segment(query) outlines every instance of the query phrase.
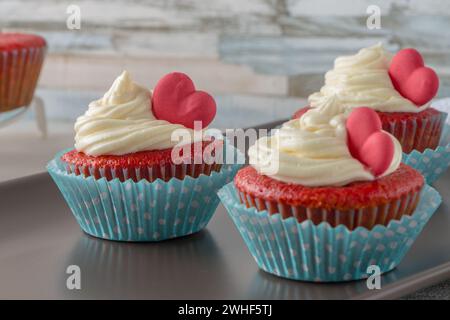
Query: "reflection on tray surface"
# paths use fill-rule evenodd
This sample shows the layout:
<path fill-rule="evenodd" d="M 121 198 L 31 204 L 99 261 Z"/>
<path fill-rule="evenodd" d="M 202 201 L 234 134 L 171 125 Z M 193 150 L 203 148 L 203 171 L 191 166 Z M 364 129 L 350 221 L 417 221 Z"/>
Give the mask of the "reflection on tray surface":
<path fill-rule="evenodd" d="M 80 266 L 82 277 L 82 289 L 84 297 L 89 296 L 122 297 L 171 298 L 175 296 L 181 299 L 189 298 L 192 288 L 199 286 L 199 282 L 213 282 L 215 285 L 205 285 L 203 290 L 211 290 L 216 286 L 225 286 L 227 280 L 222 277 L 216 277 L 215 274 L 224 274 L 225 265 L 215 242 L 209 231 L 205 230 L 181 239 L 169 240 L 158 243 L 126 243 L 102 240 L 83 234 L 71 252 L 67 265 L 71 264 Z M 207 295 L 207 291 L 201 294 Z"/>

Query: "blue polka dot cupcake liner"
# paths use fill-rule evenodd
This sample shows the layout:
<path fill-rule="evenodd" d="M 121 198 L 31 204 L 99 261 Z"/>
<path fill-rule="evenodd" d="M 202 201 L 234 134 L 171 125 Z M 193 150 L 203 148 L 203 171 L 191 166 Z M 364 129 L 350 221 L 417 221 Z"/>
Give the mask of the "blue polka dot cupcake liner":
<path fill-rule="evenodd" d="M 419 171 L 424 177 L 427 183 L 431 184 L 437 180 L 450 166 L 450 125 L 445 124 L 443 129 L 439 146 L 435 149 L 427 149 L 422 152 L 415 150 L 408 154 L 403 153 L 403 162 Z"/>
<path fill-rule="evenodd" d="M 369 276 L 368 267 L 375 264 L 382 273 L 390 271 L 398 265 L 442 201 L 438 192 L 426 184 L 422 192 L 421 199 L 415 212 L 412 216 L 403 216 L 401 220 L 393 220 L 386 226 L 378 225 L 369 230 L 360 226 L 352 231 L 343 226 L 333 227 L 325 222 L 315 226 L 311 221 L 298 222 L 294 217 L 284 219 L 278 214 L 271 215 L 266 211 L 257 211 L 255 207 L 248 208 L 239 201 L 237 191 L 232 182 L 223 187 L 218 193 L 222 202 L 236 226 L 259 268 L 269 273 L 285 278 L 297 280 L 317 282 L 335 282 L 362 279 Z"/>
<path fill-rule="evenodd" d="M 187 176 L 182 180 L 173 178 L 166 182 L 159 179 L 152 182 L 145 180 L 138 181 L 128 180 L 121 182 L 118 178 L 108 181 L 104 178 L 98 179 L 67 173 L 65 165 L 60 158 L 68 149 L 57 154 L 47 165 L 47 169 L 61 192 L 82 230 L 88 234 L 99 238 L 122 241 L 159 241 L 188 235 L 197 232 L 206 227 L 213 215 L 219 203 L 217 192 L 220 188 L 231 181 L 241 165 L 237 164 L 224 164 L 219 172 L 214 171 L 209 176 L 202 174 L 196 178 Z M 225 153 L 234 152 L 239 156 L 239 151 L 226 142 L 225 147 Z"/>

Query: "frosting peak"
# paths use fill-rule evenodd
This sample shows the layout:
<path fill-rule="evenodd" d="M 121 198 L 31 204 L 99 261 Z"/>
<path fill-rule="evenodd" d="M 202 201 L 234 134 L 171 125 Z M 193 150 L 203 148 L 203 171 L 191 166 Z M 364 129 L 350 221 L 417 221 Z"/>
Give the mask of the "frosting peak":
<path fill-rule="evenodd" d="M 142 151 L 159 150 L 170 148 L 178 144 L 178 141 L 172 141 L 172 133 L 177 129 L 183 129 L 193 136 L 194 131 L 179 124 L 173 124 L 167 121 L 156 119 L 151 110 L 151 92 L 133 82 L 129 73 L 125 70 L 113 83 L 111 87 L 101 99 L 91 102 L 86 113 L 78 118 L 75 124 L 75 148 L 79 151 L 93 156 L 104 155 L 120 155 Z"/>
<path fill-rule="evenodd" d="M 380 43 L 371 47 L 361 49 L 357 54 L 350 56 L 344 56 L 336 58 L 334 64 L 334 68 L 326 73 L 325 78 L 325 85 L 317 92 L 310 95 L 308 99 L 312 108 L 323 103 L 323 100 L 328 98 L 333 95 L 337 95 L 342 104 L 349 108 L 366 106 L 382 112 L 421 112 L 429 105 L 417 106 L 409 100 L 404 98 L 394 87 L 388 73 L 392 55 L 386 51 Z"/>
<path fill-rule="evenodd" d="M 249 150 L 250 164 L 259 172 L 281 181 L 309 186 L 341 186 L 356 181 L 370 181 L 376 178 L 361 162 L 351 156 L 347 144 L 346 118 L 351 110 L 345 110 L 339 99 L 335 94 L 323 100 L 317 107 L 309 110 L 299 118 L 286 122 L 273 136 L 260 138 Z M 398 141 L 392 137 L 394 144 L 394 157 L 388 169 L 383 175 L 387 175 L 396 170 L 400 163 L 402 155 L 401 147 Z"/>
<path fill-rule="evenodd" d="M 118 78 L 116 78 L 111 87 L 104 95 L 103 98 L 97 101 L 97 105 L 110 106 L 117 105 L 129 101 L 136 96 L 138 90 L 138 86 L 132 81 L 129 72 L 125 70 Z"/>

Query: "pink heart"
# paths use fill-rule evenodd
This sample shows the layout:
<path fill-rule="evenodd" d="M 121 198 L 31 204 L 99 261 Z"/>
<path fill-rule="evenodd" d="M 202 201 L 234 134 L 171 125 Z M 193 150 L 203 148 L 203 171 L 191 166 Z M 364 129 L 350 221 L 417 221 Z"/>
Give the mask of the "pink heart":
<path fill-rule="evenodd" d="M 394 144 L 389 134 L 383 131 L 381 122 L 377 114 L 373 109 L 366 107 L 358 107 L 351 112 L 346 122 L 347 136 L 347 142 L 351 155 L 365 165 L 376 176 L 380 175 L 388 169 L 394 156 Z"/>
<path fill-rule="evenodd" d="M 202 129 L 209 125 L 214 118 L 216 113 L 216 104 L 212 96 L 205 92 L 196 90 L 194 84 L 190 78 L 184 73 L 175 72 L 166 75 L 160 79 L 154 89 L 152 97 L 152 107 L 153 113 L 157 119 L 164 120 L 172 123 L 179 124 L 192 129 L 194 128 L 194 121 L 202 121 Z"/>
<path fill-rule="evenodd" d="M 408 48 L 399 51 L 392 59 L 389 69 L 389 74 L 392 82 L 395 88 L 402 96 L 411 101 L 418 106 L 423 105 L 432 99 L 437 93 L 439 85 L 439 79 L 435 72 L 430 68 L 424 66 L 424 60 L 418 51 L 412 48 Z"/>

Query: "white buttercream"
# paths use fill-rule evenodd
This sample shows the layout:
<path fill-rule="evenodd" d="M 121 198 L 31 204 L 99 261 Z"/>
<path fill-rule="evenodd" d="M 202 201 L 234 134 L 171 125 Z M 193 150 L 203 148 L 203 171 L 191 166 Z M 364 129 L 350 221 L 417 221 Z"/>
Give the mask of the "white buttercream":
<path fill-rule="evenodd" d="M 111 87 L 101 99 L 91 102 L 86 113 L 78 118 L 75 124 L 75 148 L 79 151 L 93 156 L 104 155 L 120 155 L 142 151 L 167 149 L 175 146 L 178 142 L 171 139 L 172 132 L 177 129 L 185 129 L 193 136 L 193 130 L 178 124 L 173 124 L 164 120 L 157 120 L 152 113 L 151 102 L 151 92 L 133 82 L 128 72 L 124 71 L 114 82 Z"/>
<path fill-rule="evenodd" d="M 430 105 L 417 106 L 409 100 L 402 97 L 394 87 L 388 73 L 389 66 L 392 56 L 385 50 L 381 44 L 370 47 L 361 49 L 356 55 L 338 57 L 334 63 L 334 68 L 326 73 L 325 78 L 325 84 L 319 91 L 309 96 L 310 107 L 314 107 L 323 104 L 323 100 L 335 95 L 338 97 L 340 102 L 349 108 L 365 106 L 383 112 L 412 112 L 414 113 L 422 111 Z"/>
<path fill-rule="evenodd" d="M 309 186 L 341 186 L 356 181 L 370 181 L 375 179 L 374 175 L 360 162 L 351 156 L 346 141 L 346 130 L 345 123 L 349 110 L 345 108 L 336 96 L 331 96 L 320 105 L 306 112 L 302 117 L 286 122 L 273 136 L 260 138 L 249 150 L 250 163 L 259 173 L 267 175 L 277 180 Z M 395 149 L 394 157 L 388 169 L 383 175 L 388 175 L 397 169 L 401 161 L 402 151 L 400 143 L 391 135 Z"/>

